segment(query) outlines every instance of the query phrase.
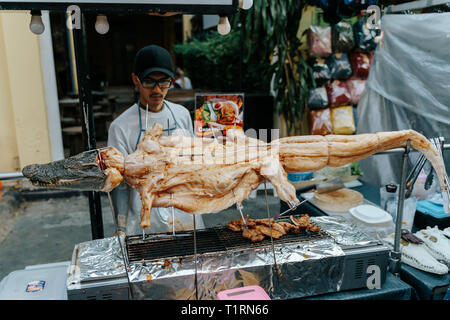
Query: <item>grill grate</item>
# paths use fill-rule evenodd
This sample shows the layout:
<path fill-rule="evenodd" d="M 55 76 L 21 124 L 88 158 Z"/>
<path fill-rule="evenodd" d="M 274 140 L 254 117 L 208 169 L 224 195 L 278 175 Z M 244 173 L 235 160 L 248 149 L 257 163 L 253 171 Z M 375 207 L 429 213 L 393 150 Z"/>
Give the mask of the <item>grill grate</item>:
<path fill-rule="evenodd" d="M 138 235 L 126 237 L 126 245 L 129 262 L 146 261 L 157 259 L 175 257 L 180 257 L 194 255 L 194 236 L 193 231 L 185 231 L 179 233 L 174 237 L 169 233 L 160 234 L 160 239 L 156 240 L 148 239 L 142 241 L 142 236 Z M 252 243 L 247 239 L 243 238 L 241 233 L 230 230 L 226 227 L 205 229 L 196 231 L 197 254 L 211 253 L 236 249 L 256 248 L 271 245 L 271 241 L 270 237 L 266 237 L 263 241 Z M 311 232 L 306 230 L 296 234 L 287 234 L 278 239 L 273 239 L 274 245 L 324 239 L 330 236 L 322 230 L 318 232 Z"/>
<path fill-rule="evenodd" d="M 167 239 L 153 240 L 142 240 L 142 236 L 137 235 L 128 237 L 126 239 L 126 244 L 129 262 L 134 262 L 143 260 L 151 260 L 161 258 L 176 257 L 194 255 L 194 237 L 193 232 L 183 232 L 178 234 L 174 239 L 170 233 L 163 234 Z M 205 230 L 198 230 L 196 233 L 197 253 L 200 254 L 205 253 L 222 251 L 226 250 L 213 229 L 207 229 Z"/>

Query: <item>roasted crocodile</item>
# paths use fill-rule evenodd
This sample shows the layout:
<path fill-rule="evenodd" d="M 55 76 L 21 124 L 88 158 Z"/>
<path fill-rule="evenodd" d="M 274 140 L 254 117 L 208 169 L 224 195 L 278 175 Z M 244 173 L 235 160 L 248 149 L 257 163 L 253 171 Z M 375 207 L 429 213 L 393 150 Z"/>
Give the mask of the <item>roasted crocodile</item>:
<path fill-rule="evenodd" d="M 179 136 L 162 136 L 162 125 L 156 124 L 147 130 L 136 151 L 124 158 L 115 148 L 100 149 L 98 153 L 88 152 L 63 160 L 43 165 L 33 165 L 25 167 L 22 173 L 37 185 L 90 190 L 110 191 L 120 183 L 123 177 L 126 182 L 140 193 L 142 203 L 140 227 L 145 228 L 150 226 L 150 214 L 152 207 L 175 207 L 186 212 L 198 214 L 217 212 L 227 208 L 234 204 L 241 204 L 266 178 L 274 186 L 280 199 L 288 203 L 292 207 L 299 203 L 293 185 L 288 182 L 286 172 L 316 171 L 326 166 L 337 167 L 360 160 L 378 152 L 405 146 L 409 139 L 413 148 L 424 154 L 437 173 L 445 203 L 445 208 L 448 212 L 448 190 L 445 182 L 446 174 L 444 163 L 438 152 L 424 136 L 414 130 L 408 130 L 348 136 L 331 135 L 325 136 L 302 136 L 282 138 L 269 143 L 245 136 L 243 132 L 238 130 L 228 130 L 226 138 L 220 139 L 195 138 Z"/>

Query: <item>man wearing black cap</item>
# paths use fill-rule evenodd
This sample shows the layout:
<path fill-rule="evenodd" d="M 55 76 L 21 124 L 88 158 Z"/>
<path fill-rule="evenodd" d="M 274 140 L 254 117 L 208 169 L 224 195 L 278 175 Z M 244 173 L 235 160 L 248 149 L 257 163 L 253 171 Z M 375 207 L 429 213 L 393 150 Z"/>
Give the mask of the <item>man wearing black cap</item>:
<path fill-rule="evenodd" d="M 183 106 L 169 102 L 165 98 L 174 79 L 172 59 L 168 51 L 161 47 L 154 45 L 149 45 L 139 50 L 135 58 L 132 79 L 135 86 L 139 91 L 139 100 L 111 123 L 108 138 L 108 145 L 116 148 L 125 156 L 135 151 L 139 142 L 145 133 L 146 128 L 158 123 L 162 125 L 164 135 L 178 135 L 193 136 L 192 121 L 188 110 Z M 124 231 L 129 235 L 141 234 L 142 230 L 139 225 L 140 218 L 141 200 L 137 191 L 122 183 L 119 187 L 114 189 L 111 194 L 115 211 L 117 215 L 119 230 Z M 174 208 L 152 208 L 149 233 L 166 232 L 171 232 L 174 218 L 175 229 L 182 230 L 194 229 L 192 215 Z M 199 216 L 196 221 L 197 228 L 204 228 L 203 220 Z"/>

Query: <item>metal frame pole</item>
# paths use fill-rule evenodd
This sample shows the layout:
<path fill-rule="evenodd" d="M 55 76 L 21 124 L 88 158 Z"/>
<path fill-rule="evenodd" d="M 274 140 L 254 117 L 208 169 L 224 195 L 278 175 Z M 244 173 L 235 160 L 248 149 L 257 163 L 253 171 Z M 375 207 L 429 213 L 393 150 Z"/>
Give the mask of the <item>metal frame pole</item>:
<path fill-rule="evenodd" d="M 402 159 L 402 167 L 398 200 L 397 212 L 396 219 L 395 232 L 394 247 L 390 254 L 390 272 L 397 276 L 399 276 L 400 269 L 401 265 L 401 258 L 400 243 L 401 231 L 403 216 L 405 193 L 406 186 L 407 168 L 407 163 L 408 157 L 410 150 L 410 141 L 408 140 Z"/>
<path fill-rule="evenodd" d="M 96 148 L 95 128 L 93 110 L 93 105 L 90 81 L 89 68 L 87 54 L 87 44 L 85 22 L 85 15 L 81 14 L 81 29 L 73 29 L 74 38 L 75 56 L 80 108 L 82 122 L 81 124 L 86 150 L 92 150 Z M 99 192 L 89 191 L 87 192 L 89 203 L 92 238 L 95 239 L 99 239 L 104 238 L 104 235 L 101 204 Z"/>

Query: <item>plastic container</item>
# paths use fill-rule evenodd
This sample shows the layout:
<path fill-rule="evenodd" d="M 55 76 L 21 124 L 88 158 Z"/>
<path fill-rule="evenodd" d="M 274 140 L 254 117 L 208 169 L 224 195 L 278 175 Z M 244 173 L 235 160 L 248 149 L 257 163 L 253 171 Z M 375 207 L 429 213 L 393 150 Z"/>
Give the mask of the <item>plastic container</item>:
<path fill-rule="evenodd" d="M 288 180 L 292 182 L 296 182 L 309 180 L 312 179 L 314 172 L 299 172 L 295 173 L 288 173 Z"/>
<path fill-rule="evenodd" d="M 414 221 L 416 209 L 417 202 L 416 198 L 412 197 L 411 198 L 405 199 L 404 202 L 402 222 L 402 229 L 406 229 L 411 231 Z M 397 199 L 393 200 L 387 201 L 386 206 L 386 211 L 392 215 L 395 224 L 397 220 L 397 213 L 398 203 Z"/>
<path fill-rule="evenodd" d="M 267 293 L 259 286 L 248 286 L 242 287 L 226 290 L 219 292 L 217 296 L 218 300 L 271 300 Z"/>
<path fill-rule="evenodd" d="M 397 199 L 398 195 L 398 187 L 396 184 L 390 183 L 380 188 L 380 207 L 385 210 L 386 210 L 386 205 L 387 201 L 394 201 Z"/>
<path fill-rule="evenodd" d="M 380 208 L 373 205 L 368 204 L 365 204 L 349 209 L 349 221 L 353 222 L 357 226 L 363 231 L 368 234 L 373 236 L 375 238 L 383 238 L 391 234 L 395 231 L 395 226 L 390 215 L 385 211 Z"/>
<path fill-rule="evenodd" d="M 67 269 L 70 263 L 69 261 L 60 263 L 32 266 L 22 270 L 13 271 L 0 282 L 0 300 L 67 300 L 67 289 L 66 285 L 67 275 Z"/>
<path fill-rule="evenodd" d="M 357 220 L 370 226 L 387 226 L 391 225 L 393 221 L 392 217 L 389 213 L 382 209 L 371 205 L 363 204 L 365 205 L 360 205 L 356 207 L 349 209 L 350 214 Z"/>

